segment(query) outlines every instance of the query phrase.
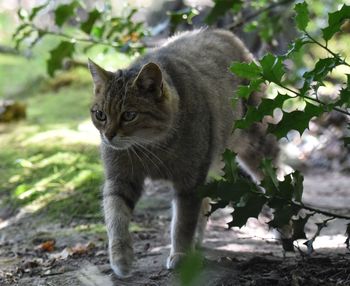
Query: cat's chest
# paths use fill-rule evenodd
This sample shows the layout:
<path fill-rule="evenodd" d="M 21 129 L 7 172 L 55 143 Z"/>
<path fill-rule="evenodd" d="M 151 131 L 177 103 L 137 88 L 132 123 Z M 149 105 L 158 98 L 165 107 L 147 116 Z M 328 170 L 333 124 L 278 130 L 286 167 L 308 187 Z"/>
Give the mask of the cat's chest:
<path fill-rule="evenodd" d="M 102 158 L 105 164 L 106 172 L 112 176 L 124 178 L 144 178 L 148 177 L 154 179 L 171 179 L 173 167 L 171 165 L 177 160 L 176 155 L 171 155 L 171 151 L 166 149 L 162 150 L 153 149 L 143 146 L 138 148 L 134 147 L 126 149 L 121 152 L 105 152 Z"/>

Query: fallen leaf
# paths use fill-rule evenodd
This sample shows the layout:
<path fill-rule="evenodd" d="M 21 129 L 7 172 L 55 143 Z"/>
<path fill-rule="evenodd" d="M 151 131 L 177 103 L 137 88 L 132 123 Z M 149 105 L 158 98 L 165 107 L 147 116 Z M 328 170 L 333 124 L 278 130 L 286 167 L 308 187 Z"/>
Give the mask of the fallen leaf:
<path fill-rule="evenodd" d="M 86 253 L 90 251 L 96 247 L 94 243 L 90 242 L 89 243 L 83 244 L 79 243 L 72 247 L 67 247 L 64 249 L 59 253 L 55 253 L 51 255 L 50 256 L 51 259 L 59 259 L 64 260 L 68 258 L 70 256 L 77 255 L 81 255 Z"/>
<path fill-rule="evenodd" d="M 46 241 L 37 246 L 35 249 L 47 252 L 52 252 L 54 250 L 55 242 L 56 244 L 55 240 L 50 240 Z"/>
<path fill-rule="evenodd" d="M 78 255 L 87 253 L 88 252 L 96 247 L 94 243 L 90 242 L 86 244 L 81 244 L 79 243 L 73 247 L 71 248 L 72 254 L 78 254 Z"/>

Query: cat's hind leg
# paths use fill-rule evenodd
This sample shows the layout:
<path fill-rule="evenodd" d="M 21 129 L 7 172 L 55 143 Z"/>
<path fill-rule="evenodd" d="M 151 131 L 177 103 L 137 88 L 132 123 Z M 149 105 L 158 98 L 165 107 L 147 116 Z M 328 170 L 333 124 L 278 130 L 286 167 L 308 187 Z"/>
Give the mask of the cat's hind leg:
<path fill-rule="evenodd" d="M 202 245 L 203 240 L 207 224 L 208 220 L 208 214 L 210 210 L 210 198 L 204 198 L 202 201 L 198 219 L 197 227 L 195 237 L 195 243 L 196 247 L 201 247 Z"/>

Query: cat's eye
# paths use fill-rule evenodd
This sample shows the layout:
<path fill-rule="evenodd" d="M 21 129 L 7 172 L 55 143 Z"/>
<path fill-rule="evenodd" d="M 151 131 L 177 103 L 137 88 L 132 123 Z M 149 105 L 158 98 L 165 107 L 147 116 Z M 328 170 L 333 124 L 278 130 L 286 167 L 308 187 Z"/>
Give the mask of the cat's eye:
<path fill-rule="evenodd" d="M 103 111 L 97 110 L 95 112 L 95 116 L 97 120 L 102 121 L 106 121 L 107 117 L 105 113 Z"/>
<path fill-rule="evenodd" d="M 137 116 L 137 112 L 131 111 L 127 111 L 122 114 L 122 119 L 127 122 L 133 121 Z"/>

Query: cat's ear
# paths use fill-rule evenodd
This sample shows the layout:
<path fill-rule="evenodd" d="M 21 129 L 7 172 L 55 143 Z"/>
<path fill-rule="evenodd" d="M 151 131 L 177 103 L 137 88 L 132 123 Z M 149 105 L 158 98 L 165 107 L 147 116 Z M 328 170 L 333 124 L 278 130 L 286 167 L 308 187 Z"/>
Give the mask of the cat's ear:
<path fill-rule="evenodd" d="M 107 82 L 111 75 L 111 73 L 105 70 L 95 63 L 90 59 L 88 59 L 88 66 L 94 82 L 95 90 L 97 90 L 105 86 Z"/>
<path fill-rule="evenodd" d="M 146 92 L 149 92 L 156 93 L 160 94 L 160 92 L 162 84 L 162 73 L 159 66 L 156 64 L 151 62 L 146 64 L 141 68 L 141 69 L 136 78 L 134 82 L 140 89 Z"/>

